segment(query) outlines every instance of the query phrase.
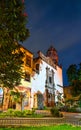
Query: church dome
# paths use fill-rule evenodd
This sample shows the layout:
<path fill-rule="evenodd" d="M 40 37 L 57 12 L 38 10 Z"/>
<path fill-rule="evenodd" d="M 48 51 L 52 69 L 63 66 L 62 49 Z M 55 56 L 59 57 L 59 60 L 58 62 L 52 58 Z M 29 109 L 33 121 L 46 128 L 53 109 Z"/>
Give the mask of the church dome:
<path fill-rule="evenodd" d="M 57 51 L 53 46 L 49 46 L 51 47 L 47 50 L 46 55 L 46 56 L 51 58 L 55 64 L 58 64 L 58 56 Z"/>

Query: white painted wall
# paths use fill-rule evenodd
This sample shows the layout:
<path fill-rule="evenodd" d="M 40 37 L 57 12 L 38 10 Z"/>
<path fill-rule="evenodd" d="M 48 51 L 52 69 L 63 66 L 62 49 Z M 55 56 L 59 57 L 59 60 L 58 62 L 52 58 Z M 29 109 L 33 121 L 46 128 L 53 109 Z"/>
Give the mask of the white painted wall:
<path fill-rule="evenodd" d="M 63 93 L 63 87 L 62 89 L 63 85 L 63 81 L 62 70 L 63 69 L 58 66 L 57 67 L 57 70 L 55 71 L 55 75 L 54 79 L 55 83 L 55 90 L 56 88 L 55 93 L 55 101 L 57 102 L 58 101 L 57 96 L 57 91 L 61 93 Z M 62 96 L 63 96 L 63 95 L 62 94 Z"/>
<path fill-rule="evenodd" d="M 23 86 L 27 88 L 28 87 L 32 88 L 31 87 L 31 79 L 30 82 L 26 81 L 23 77 L 21 80 L 21 82 L 20 86 Z"/>
<path fill-rule="evenodd" d="M 55 89 L 55 96 L 56 94 L 55 99 L 55 103 L 57 100 L 57 96 L 56 92 L 57 90 L 61 93 L 63 93 L 63 88 L 58 86 L 63 86 L 62 75 L 62 69 L 58 66 L 57 65 L 57 69 L 55 69 L 44 61 L 42 59 L 42 63 L 40 65 L 40 70 L 39 74 L 35 73 L 34 77 L 32 77 L 31 81 L 32 85 L 31 83 L 32 87 L 31 92 L 32 96 L 31 94 L 33 100 L 33 93 L 38 92 L 36 91 L 41 91 L 39 92 L 44 93 L 45 92 L 45 88 L 46 74 L 46 67 L 50 68 L 51 71 L 51 68 L 54 72 L 54 79 L 55 87 L 56 91 Z M 32 102 L 31 105 L 32 107 Z"/>

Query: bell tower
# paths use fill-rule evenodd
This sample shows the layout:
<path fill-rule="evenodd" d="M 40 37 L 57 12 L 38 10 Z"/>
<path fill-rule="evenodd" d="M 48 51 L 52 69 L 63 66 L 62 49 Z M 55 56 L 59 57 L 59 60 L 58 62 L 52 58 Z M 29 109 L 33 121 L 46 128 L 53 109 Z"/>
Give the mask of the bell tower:
<path fill-rule="evenodd" d="M 56 65 L 58 64 L 58 55 L 56 50 L 53 46 L 49 46 L 51 47 L 47 50 L 46 55 L 46 56 L 51 58 Z"/>

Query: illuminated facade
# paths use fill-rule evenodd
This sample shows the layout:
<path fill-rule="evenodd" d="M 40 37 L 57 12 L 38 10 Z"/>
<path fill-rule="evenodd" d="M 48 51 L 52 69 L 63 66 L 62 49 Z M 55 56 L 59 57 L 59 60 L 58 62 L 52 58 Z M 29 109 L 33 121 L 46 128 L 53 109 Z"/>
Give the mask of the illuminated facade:
<path fill-rule="evenodd" d="M 22 68 L 23 74 L 20 85 L 19 86 L 15 86 L 13 90 L 14 92 L 18 92 L 20 93 L 20 97 L 19 101 L 16 102 L 14 99 L 14 95 L 12 96 L 9 94 L 8 94 L 10 90 L 5 88 L 4 89 L 4 97 L 3 106 L 3 110 L 7 110 L 8 108 L 12 108 L 20 110 L 23 109 L 21 110 L 26 109 L 30 109 L 31 99 L 31 78 L 32 74 L 33 62 L 33 54 L 28 50 L 22 46 L 20 44 L 20 50 L 23 52 L 24 56 L 22 60 L 23 60 L 23 64 Z M 22 109 L 21 106 L 21 102 L 22 104 Z"/>
<path fill-rule="evenodd" d="M 22 105 L 22 109 L 30 109 L 31 99 L 31 88 L 32 90 L 31 81 L 32 73 L 33 69 L 32 71 L 33 67 L 33 53 L 32 53 L 28 50 L 22 46 L 20 47 L 22 48 L 20 48 L 24 55 L 23 60 L 24 63 L 22 69 L 24 73 L 24 75 L 21 80 L 21 84 L 19 86 L 15 87 L 17 91 L 18 90 L 21 94 L 21 96 L 25 97 L 23 99 Z M 17 105 L 18 107 L 20 106 L 18 105 Z"/>
<path fill-rule="evenodd" d="M 72 97 L 72 86 L 68 86 L 63 88 L 64 92 L 65 101 L 66 100 L 73 98 Z"/>
<path fill-rule="evenodd" d="M 41 52 L 39 50 L 38 55 L 38 57 L 34 59 L 34 74 L 32 78 L 32 89 L 31 94 L 32 92 L 31 96 L 32 95 L 31 107 L 33 107 L 37 108 L 37 105 L 35 105 L 35 100 L 41 103 L 41 101 L 42 99 L 39 100 L 38 96 L 37 97 L 38 99 L 33 100 L 35 99 L 33 98 L 36 98 L 36 93 L 39 92 L 43 95 L 43 103 L 41 107 L 39 104 L 38 108 L 42 109 L 44 105 L 45 106 L 50 107 L 55 105 L 59 102 L 61 102 L 63 95 L 63 87 L 62 70 L 62 66 L 61 68 L 58 64 L 58 57 L 56 53 L 56 50 L 51 47 L 49 50 L 48 48 L 49 54 L 48 51 L 46 56 Z M 54 55 L 52 57 L 52 53 Z M 55 53 L 55 58 L 53 57 L 54 56 Z M 52 52 L 51 51 L 52 48 Z M 55 52 L 53 52 L 54 50 Z M 35 97 L 34 96 L 35 94 Z M 59 97 L 61 98 L 58 98 Z"/>
<path fill-rule="evenodd" d="M 57 103 L 62 101 L 63 93 L 63 86 L 62 71 L 62 67 L 58 65 L 58 58 L 57 51 L 51 46 L 48 50 L 46 54 L 46 56 L 41 52 L 39 50 L 38 55 L 38 57 L 34 58 L 33 59 L 33 54 L 28 50 L 22 46 L 20 46 L 20 50 L 22 51 L 24 55 L 23 60 L 24 64 L 23 62 L 22 70 L 24 74 L 22 77 L 21 82 L 19 86 L 15 86 L 14 88 L 14 92 L 18 92 L 21 94 L 19 102 L 16 102 L 14 101 L 12 96 L 7 94 L 9 93 L 9 89 L 4 89 L 4 95 L 3 110 L 7 110 L 8 108 L 12 108 L 20 110 L 29 109 L 34 108 L 43 109 L 44 106 L 51 107 L 55 106 Z M 59 98 L 60 97 L 62 98 Z"/>
<path fill-rule="evenodd" d="M 68 106 L 74 106 L 78 104 L 79 105 L 78 101 L 80 100 L 80 95 L 76 96 L 73 96 L 72 91 L 73 93 L 73 87 L 71 86 L 64 86 L 63 91 L 64 89 L 64 96 L 65 104 Z"/>

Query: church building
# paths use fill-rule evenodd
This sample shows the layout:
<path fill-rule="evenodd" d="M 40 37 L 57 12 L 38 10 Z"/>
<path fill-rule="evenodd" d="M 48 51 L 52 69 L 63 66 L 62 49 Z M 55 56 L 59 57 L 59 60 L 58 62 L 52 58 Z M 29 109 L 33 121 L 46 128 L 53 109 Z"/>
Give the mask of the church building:
<path fill-rule="evenodd" d="M 15 99 L 15 95 L 12 96 L 9 89 L 4 88 L 4 95 L 2 89 L 0 87 L 0 104 L 2 104 L 0 108 L 4 110 L 6 110 L 10 108 L 16 109 L 18 110 L 31 109 L 33 108 L 42 109 L 45 107 L 53 107 L 59 104 L 60 103 L 61 105 L 63 98 L 63 83 L 62 68 L 58 63 L 58 55 L 56 49 L 51 46 L 47 51 L 45 56 L 41 51 L 38 51 L 38 56 L 35 58 L 33 58 L 33 53 L 26 49 L 22 46 L 20 46 L 20 48 L 22 51 L 24 55 L 23 60 L 22 58 L 23 62 L 22 70 L 24 74 L 24 76 L 22 76 L 21 83 L 20 85 L 16 86 L 14 86 L 14 92 L 18 92 L 20 93 L 20 97 L 16 103 Z M 3 97 L 4 96 L 4 99 Z"/>
<path fill-rule="evenodd" d="M 62 67 L 58 65 L 58 55 L 56 49 L 51 46 L 47 51 L 45 56 L 40 50 L 38 53 L 38 57 L 35 58 L 33 62 L 34 62 L 33 64 L 33 68 L 34 72 L 33 73 L 32 79 L 31 83 L 32 81 L 31 97 L 31 105 L 32 109 L 34 106 L 34 108 L 43 109 L 44 106 L 48 107 L 52 107 L 58 104 L 59 102 L 62 103 L 63 97 L 63 82 L 62 71 Z"/>

